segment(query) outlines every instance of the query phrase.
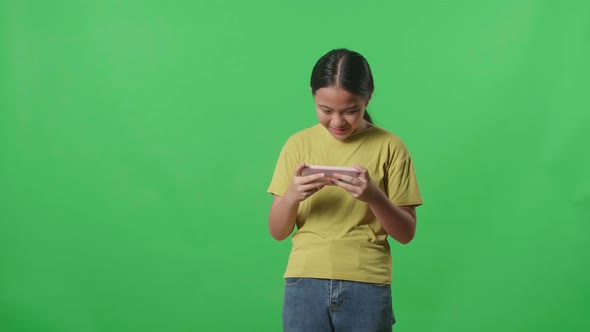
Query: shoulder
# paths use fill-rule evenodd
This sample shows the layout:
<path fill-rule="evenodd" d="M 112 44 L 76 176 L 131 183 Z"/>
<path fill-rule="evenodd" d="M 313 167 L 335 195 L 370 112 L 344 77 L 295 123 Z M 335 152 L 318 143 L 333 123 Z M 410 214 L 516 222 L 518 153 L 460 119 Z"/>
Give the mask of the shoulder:
<path fill-rule="evenodd" d="M 373 128 L 371 128 L 371 140 L 374 140 L 375 143 L 378 143 L 382 150 L 389 155 L 389 159 L 403 159 L 409 157 L 409 153 L 406 145 L 402 138 L 396 134 L 379 126 L 373 125 Z"/>
<path fill-rule="evenodd" d="M 291 155 L 292 154 L 296 154 L 298 155 L 304 151 L 310 144 L 310 143 L 316 139 L 318 134 L 319 130 L 316 125 L 306 128 L 288 136 L 284 142 L 282 148 L 282 153 Z"/>
<path fill-rule="evenodd" d="M 405 144 L 403 140 L 396 134 L 379 126 L 373 125 L 370 135 L 372 140 L 376 140 L 393 148 L 405 148 Z"/>
<path fill-rule="evenodd" d="M 299 131 L 293 134 L 287 138 L 285 145 L 299 145 L 303 144 L 307 141 L 315 139 L 321 134 L 319 124 L 317 124 Z"/>

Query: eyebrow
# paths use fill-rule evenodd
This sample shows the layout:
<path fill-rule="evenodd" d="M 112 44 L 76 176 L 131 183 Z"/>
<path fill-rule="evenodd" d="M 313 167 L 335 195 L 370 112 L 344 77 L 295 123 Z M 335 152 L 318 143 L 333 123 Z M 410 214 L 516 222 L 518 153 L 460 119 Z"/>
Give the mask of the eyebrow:
<path fill-rule="evenodd" d="M 353 106 L 343 109 L 343 111 L 355 109 L 359 109 L 358 108 L 357 106 Z M 320 107 L 326 108 L 331 110 L 333 109 L 325 105 L 319 104 L 317 105 Z"/>

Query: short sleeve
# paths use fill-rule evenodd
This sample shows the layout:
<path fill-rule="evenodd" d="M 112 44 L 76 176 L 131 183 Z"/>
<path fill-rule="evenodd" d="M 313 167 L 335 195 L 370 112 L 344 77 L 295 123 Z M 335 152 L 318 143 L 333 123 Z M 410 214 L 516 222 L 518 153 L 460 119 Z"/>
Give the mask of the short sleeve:
<path fill-rule="evenodd" d="M 409 153 L 406 149 L 405 145 L 402 144 L 395 153 L 396 157 L 391 163 L 388 171 L 387 188 L 388 198 L 397 206 L 422 205 L 423 201 L 420 192 L 412 159 Z"/>
<path fill-rule="evenodd" d="M 296 167 L 300 161 L 299 160 L 299 154 L 294 140 L 292 137 L 287 140 L 280 153 L 277 161 L 272 179 L 267 191 L 272 194 L 280 196 L 283 196 L 287 190 L 292 180 Z"/>

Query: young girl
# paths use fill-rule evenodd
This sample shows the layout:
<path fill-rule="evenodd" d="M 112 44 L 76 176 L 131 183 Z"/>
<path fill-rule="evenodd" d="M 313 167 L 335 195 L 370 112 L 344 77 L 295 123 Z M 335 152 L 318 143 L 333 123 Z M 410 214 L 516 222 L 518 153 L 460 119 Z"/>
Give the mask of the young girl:
<path fill-rule="evenodd" d="M 283 327 L 286 332 L 341 331 L 391 331 L 394 323 L 390 285 L 392 264 L 388 236 L 403 244 L 410 242 L 414 237 L 416 225 L 415 207 L 423 203 L 418 187 L 411 156 L 399 137 L 373 124 L 366 110 L 374 89 L 373 78 L 367 60 L 359 53 L 344 49 L 338 49 L 329 52 L 319 59 L 312 71 L 311 87 L 319 123 L 292 135 L 282 148 L 268 192 L 274 195 L 268 221 L 269 232 L 277 241 L 289 237 L 297 224 L 297 229 L 292 237 L 292 249 L 285 275 L 285 286 L 283 312 Z M 360 178 L 336 174 L 328 179 L 322 174 L 302 176 L 304 165 L 352 166 L 360 172 Z"/>

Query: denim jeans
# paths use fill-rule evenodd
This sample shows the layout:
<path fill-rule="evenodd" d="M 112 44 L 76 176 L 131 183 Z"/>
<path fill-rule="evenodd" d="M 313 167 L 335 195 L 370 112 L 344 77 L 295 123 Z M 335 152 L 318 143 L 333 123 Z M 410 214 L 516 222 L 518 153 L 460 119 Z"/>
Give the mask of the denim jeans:
<path fill-rule="evenodd" d="M 392 306 L 391 288 L 389 284 L 383 285 L 351 281 L 308 278 L 285 278 L 283 313 L 283 332 L 387 332 L 392 331 L 392 327 L 395 322 Z"/>

